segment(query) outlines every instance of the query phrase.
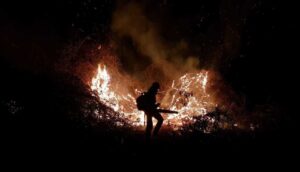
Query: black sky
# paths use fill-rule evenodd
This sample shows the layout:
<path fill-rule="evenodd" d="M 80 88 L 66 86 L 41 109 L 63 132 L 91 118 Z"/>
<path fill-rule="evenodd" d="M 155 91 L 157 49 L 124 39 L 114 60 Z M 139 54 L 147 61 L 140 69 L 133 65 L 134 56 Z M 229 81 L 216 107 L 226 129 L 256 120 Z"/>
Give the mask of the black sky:
<path fill-rule="evenodd" d="M 225 77 L 237 90 L 245 93 L 249 98 L 255 101 L 266 101 L 266 99 L 275 97 L 280 94 L 283 88 L 287 88 L 295 71 L 293 64 L 296 50 L 296 11 L 294 5 L 281 1 L 263 1 L 257 0 L 241 2 L 236 0 L 230 1 L 223 1 L 219 0 L 209 1 L 166 1 L 146 1 L 140 2 L 145 9 L 148 16 L 158 27 L 164 39 L 170 42 L 183 39 L 193 46 L 190 50 L 191 54 L 199 55 L 205 65 L 216 64 Z M 31 70 L 50 70 L 59 58 L 65 46 L 72 41 L 79 40 L 89 36 L 100 42 L 106 39 L 111 32 L 110 28 L 111 18 L 118 2 L 114 1 L 97 1 L 93 0 L 75 1 L 16 1 L 12 0 L 1 5 L 1 21 L 0 34 L 1 56 L 7 63 Z M 128 1 L 121 1 L 122 4 Z"/>

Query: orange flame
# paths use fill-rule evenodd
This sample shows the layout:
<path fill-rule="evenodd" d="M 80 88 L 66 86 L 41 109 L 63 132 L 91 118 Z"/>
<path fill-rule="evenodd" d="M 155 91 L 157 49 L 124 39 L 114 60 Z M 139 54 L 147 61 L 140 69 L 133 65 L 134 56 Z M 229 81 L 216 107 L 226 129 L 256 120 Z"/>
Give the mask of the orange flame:
<path fill-rule="evenodd" d="M 166 90 L 161 102 L 162 107 L 168 109 L 178 111 L 178 114 L 168 114 L 165 118 L 165 123 L 172 126 L 179 127 L 187 123 L 193 123 L 194 121 L 193 117 L 196 116 L 205 115 L 209 111 L 214 109 L 216 105 L 208 93 L 207 86 L 209 79 L 209 71 L 200 71 L 196 73 L 188 73 L 179 78 L 180 79 L 173 80 L 172 85 Z M 92 78 L 91 87 L 92 90 L 97 92 L 101 102 L 110 107 L 115 111 L 119 113 L 133 125 L 136 126 L 141 126 L 145 123 L 144 114 L 142 111 L 137 110 L 136 105 L 135 96 L 136 98 L 141 91 L 138 87 L 132 92 L 128 91 L 128 83 L 121 83 L 115 80 L 111 77 L 114 71 L 108 71 L 105 65 L 99 63 L 97 74 Z"/>
<path fill-rule="evenodd" d="M 114 111 L 118 112 L 126 118 L 130 120 L 133 125 L 140 125 L 144 124 L 144 114 L 142 111 L 138 111 L 136 108 L 135 99 L 130 93 L 125 94 L 121 92 L 116 92 L 119 90 L 113 90 L 111 79 L 110 75 L 109 75 L 105 65 L 103 65 L 99 64 L 97 74 L 96 76 L 92 78 L 91 88 L 93 91 L 97 91 L 100 101 L 109 107 L 111 107 Z"/>

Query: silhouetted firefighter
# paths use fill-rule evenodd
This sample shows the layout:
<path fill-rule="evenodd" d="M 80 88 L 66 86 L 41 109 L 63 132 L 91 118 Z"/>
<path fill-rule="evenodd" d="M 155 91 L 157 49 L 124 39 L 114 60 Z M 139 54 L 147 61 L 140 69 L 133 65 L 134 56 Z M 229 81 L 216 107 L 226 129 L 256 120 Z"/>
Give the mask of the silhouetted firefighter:
<path fill-rule="evenodd" d="M 161 105 L 158 103 L 156 103 L 156 93 L 157 95 L 159 88 L 160 90 L 160 86 L 158 82 L 154 82 L 151 86 L 147 92 L 143 93 L 136 99 L 137 101 L 137 105 L 138 109 L 144 111 L 147 117 L 146 136 L 147 139 L 150 139 L 153 127 L 152 117 L 156 118 L 157 119 L 157 123 L 154 129 L 153 134 L 155 136 L 157 136 L 160 128 L 161 128 L 163 121 L 164 120 L 160 113 L 160 112 L 167 113 L 176 113 L 178 112 L 174 111 L 159 109 L 157 108 Z"/>

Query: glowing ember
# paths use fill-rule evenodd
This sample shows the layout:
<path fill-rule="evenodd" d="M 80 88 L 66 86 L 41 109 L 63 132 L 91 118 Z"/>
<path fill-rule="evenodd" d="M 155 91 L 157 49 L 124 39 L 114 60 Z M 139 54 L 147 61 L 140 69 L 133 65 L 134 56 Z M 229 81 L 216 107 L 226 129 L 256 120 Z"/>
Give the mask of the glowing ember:
<path fill-rule="evenodd" d="M 178 111 L 178 114 L 168 114 L 165 118 L 165 124 L 176 127 L 195 122 L 193 117 L 198 116 L 202 116 L 215 108 L 215 105 L 207 92 L 208 75 L 208 71 L 200 71 L 196 73 L 188 73 L 176 80 L 173 80 L 172 84 L 166 92 L 161 101 L 162 108 Z M 91 87 L 92 90 L 97 92 L 101 102 L 110 107 L 115 111 L 119 113 L 133 125 L 138 126 L 144 125 L 144 113 L 136 109 L 135 97 L 137 97 L 140 91 L 136 87 L 135 91 L 130 92 L 125 83 L 120 83 L 119 81 L 113 80 L 116 77 L 111 77 L 115 70 L 110 74 L 105 65 L 100 64 L 96 75 L 92 78 Z"/>

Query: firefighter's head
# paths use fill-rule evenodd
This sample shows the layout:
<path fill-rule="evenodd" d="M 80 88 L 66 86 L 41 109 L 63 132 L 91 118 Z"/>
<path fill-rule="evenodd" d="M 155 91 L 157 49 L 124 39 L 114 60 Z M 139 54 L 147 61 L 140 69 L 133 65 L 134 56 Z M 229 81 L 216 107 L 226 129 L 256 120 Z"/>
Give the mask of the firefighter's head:
<path fill-rule="evenodd" d="M 156 94 L 157 94 L 160 88 L 160 84 L 158 82 L 154 82 L 154 84 L 153 82 L 150 88 L 149 87 L 149 92 Z"/>

